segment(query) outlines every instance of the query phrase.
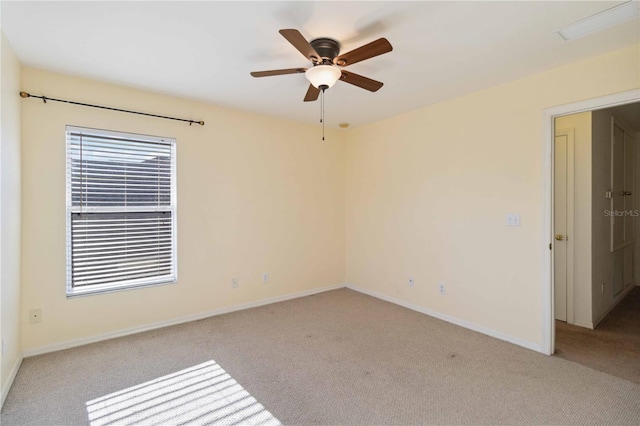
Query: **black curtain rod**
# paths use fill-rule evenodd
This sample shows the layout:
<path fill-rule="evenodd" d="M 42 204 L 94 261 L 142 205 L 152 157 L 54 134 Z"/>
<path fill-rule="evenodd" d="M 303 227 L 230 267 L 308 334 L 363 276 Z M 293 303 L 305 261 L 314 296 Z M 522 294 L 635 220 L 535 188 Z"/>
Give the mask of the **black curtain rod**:
<path fill-rule="evenodd" d="M 122 109 L 110 107 L 96 105 L 72 101 L 53 98 L 51 98 L 44 96 L 33 95 L 23 91 L 21 91 L 19 95 L 23 98 L 28 98 L 30 97 L 42 99 L 45 104 L 48 100 L 52 101 L 61 102 L 77 105 L 109 110 L 153 117 L 186 122 L 190 125 L 194 124 L 198 124 L 204 126 L 205 122 L 179 118 L 172 117 L 153 114 Z"/>

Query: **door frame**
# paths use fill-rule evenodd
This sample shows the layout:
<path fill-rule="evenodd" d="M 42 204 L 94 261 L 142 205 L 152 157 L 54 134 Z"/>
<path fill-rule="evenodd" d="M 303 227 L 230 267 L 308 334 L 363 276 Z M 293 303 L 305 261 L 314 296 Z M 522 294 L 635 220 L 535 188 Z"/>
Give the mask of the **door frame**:
<path fill-rule="evenodd" d="M 555 132 L 555 117 L 623 105 L 640 101 L 640 88 L 628 91 L 572 103 L 548 108 L 543 111 L 544 146 L 543 155 L 543 228 L 542 243 L 543 265 L 542 301 L 542 330 L 541 352 L 551 356 L 555 350 L 555 319 L 554 296 L 554 258 L 552 249 L 554 239 L 553 214 L 554 207 L 553 198 L 554 181 L 553 176 L 553 156 Z"/>

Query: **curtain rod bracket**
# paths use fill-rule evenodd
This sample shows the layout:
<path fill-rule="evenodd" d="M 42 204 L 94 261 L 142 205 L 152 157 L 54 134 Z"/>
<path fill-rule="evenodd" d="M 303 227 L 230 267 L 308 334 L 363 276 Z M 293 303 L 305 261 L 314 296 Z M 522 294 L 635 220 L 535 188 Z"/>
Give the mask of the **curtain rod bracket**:
<path fill-rule="evenodd" d="M 190 126 L 194 123 L 204 126 L 206 122 L 202 121 L 198 121 L 173 117 L 141 112 L 97 105 L 78 102 L 60 99 L 52 98 L 48 98 L 44 95 L 40 96 L 31 94 L 27 92 L 21 91 L 19 96 L 22 98 L 27 98 L 32 97 L 42 99 L 45 104 L 48 100 L 72 104 L 77 105 L 109 110 L 153 117 L 166 119 L 185 122 L 188 122 Z"/>

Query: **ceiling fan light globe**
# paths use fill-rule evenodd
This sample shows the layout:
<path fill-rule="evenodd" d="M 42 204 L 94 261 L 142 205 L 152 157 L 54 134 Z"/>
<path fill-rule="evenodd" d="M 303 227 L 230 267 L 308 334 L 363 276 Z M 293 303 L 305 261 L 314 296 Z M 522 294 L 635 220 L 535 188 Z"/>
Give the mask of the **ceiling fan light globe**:
<path fill-rule="evenodd" d="M 327 86 L 327 88 L 331 88 L 341 76 L 341 71 L 336 67 L 329 65 L 316 65 L 305 72 L 306 77 L 313 86 L 321 89 L 321 86 Z"/>

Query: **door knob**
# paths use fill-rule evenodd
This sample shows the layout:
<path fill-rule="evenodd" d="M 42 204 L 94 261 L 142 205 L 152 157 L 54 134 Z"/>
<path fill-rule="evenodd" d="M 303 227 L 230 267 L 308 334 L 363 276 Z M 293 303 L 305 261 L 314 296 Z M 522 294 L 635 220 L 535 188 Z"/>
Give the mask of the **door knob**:
<path fill-rule="evenodd" d="M 564 236 L 560 234 L 556 234 L 555 239 L 559 241 L 560 241 L 564 240 Z"/>

